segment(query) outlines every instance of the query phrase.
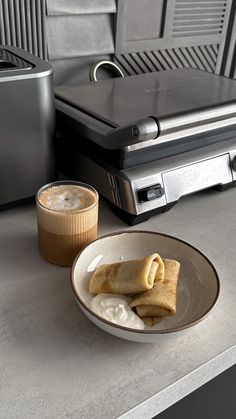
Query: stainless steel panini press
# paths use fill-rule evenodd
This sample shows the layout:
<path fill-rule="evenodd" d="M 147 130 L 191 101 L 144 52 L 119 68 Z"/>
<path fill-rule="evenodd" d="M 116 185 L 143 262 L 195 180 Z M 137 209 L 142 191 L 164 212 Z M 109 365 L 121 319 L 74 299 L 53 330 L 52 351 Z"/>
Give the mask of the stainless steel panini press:
<path fill-rule="evenodd" d="M 170 208 L 183 196 L 210 187 L 216 187 L 221 190 L 236 184 L 236 81 L 224 77 L 194 69 L 183 69 L 166 71 L 122 78 L 116 78 L 74 86 L 59 86 L 55 88 L 58 132 L 57 141 L 59 162 L 61 170 L 71 177 L 80 179 L 91 184 L 112 203 L 115 210 L 128 224 L 135 224 Z"/>

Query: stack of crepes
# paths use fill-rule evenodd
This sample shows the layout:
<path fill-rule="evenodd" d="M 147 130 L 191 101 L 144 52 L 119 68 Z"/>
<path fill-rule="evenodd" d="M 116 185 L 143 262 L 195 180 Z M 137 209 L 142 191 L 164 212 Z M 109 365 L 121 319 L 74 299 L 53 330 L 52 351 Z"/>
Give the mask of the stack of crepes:
<path fill-rule="evenodd" d="M 95 271 L 90 279 L 89 290 L 90 294 L 99 294 L 104 293 L 132 295 L 132 299 L 129 306 L 134 309 L 140 318 L 147 324 L 151 326 L 158 322 L 163 317 L 168 316 L 172 316 L 176 314 L 176 292 L 178 279 L 180 268 L 180 264 L 178 261 L 169 259 L 162 259 L 156 252 L 142 259 L 125 261 L 109 264 L 99 266 Z"/>

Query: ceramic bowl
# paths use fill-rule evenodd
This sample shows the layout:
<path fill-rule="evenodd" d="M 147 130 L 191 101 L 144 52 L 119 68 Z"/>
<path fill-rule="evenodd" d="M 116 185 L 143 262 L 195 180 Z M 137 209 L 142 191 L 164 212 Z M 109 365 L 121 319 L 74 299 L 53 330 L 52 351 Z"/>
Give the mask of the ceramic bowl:
<path fill-rule="evenodd" d="M 74 295 L 81 309 L 90 320 L 105 331 L 121 338 L 139 342 L 158 342 L 164 334 L 179 333 L 192 327 L 207 317 L 212 311 L 215 306 L 219 296 L 220 284 L 218 275 L 213 265 L 201 251 L 184 241 L 172 236 L 150 231 L 136 231 L 132 230 L 108 235 L 99 238 L 86 247 L 75 259 L 71 272 L 71 282 Z M 106 320 L 94 313 L 90 307 L 90 302 L 93 297 L 89 294 L 88 287 L 92 273 L 98 265 L 132 259 L 142 258 L 155 252 L 159 253 L 161 257 L 178 260 L 181 266 L 177 290 L 177 312 L 175 316 L 163 318 L 159 323 L 152 327 L 145 326 L 144 330 L 133 329 L 117 325 Z"/>

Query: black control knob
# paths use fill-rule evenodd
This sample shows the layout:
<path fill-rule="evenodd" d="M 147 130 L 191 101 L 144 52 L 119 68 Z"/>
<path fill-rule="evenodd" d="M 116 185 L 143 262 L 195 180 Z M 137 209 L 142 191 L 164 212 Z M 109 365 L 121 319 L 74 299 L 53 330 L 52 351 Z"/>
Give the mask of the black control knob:
<path fill-rule="evenodd" d="M 149 186 L 142 189 L 140 189 L 137 191 L 138 199 L 140 203 L 147 202 L 161 197 L 164 193 L 164 188 L 160 185 L 162 184 L 154 184 L 156 185 Z"/>
<path fill-rule="evenodd" d="M 235 156 L 232 161 L 232 168 L 235 172 L 236 170 L 236 156 Z"/>

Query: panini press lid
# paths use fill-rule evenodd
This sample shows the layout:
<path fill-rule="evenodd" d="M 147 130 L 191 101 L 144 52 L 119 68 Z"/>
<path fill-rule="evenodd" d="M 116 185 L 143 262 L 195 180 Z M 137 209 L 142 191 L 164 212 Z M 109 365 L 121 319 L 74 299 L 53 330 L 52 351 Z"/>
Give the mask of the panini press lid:
<path fill-rule="evenodd" d="M 119 150 L 119 162 L 113 162 L 117 167 L 126 167 L 126 163 L 120 161 L 130 159 L 128 165 L 139 164 L 170 155 L 196 148 L 229 138 L 236 126 L 236 84 L 234 80 L 199 70 L 189 68 L 185 69 L 171 70 L 121 78 L 116 78 L 72 86 L 59 86 L 55 88 L 56 102 L 64 105 L 66 110 L 74 119 L 77 114 L 78 124 L 77 134 L 86 137 L 85 147 L 89 146 L 89 154 L 94 151 L 95 155 L 101 147 L 104 151 Z M 135 136 L 137 131 L 141 132 L 144 126 L 144 135 Z M 61 114 L 59 122 L 63 119 Z M 65 126 L 67 133 L 69 127 Z M 135 132 L 134 127 L 139 127 Z M 91 148 L 91 142 L 95 146 Z M 71 126 L 75 126 L 74 122 Z"/>
<path fill-rule="evenodd" d="M 113 78 L 85 84 L 72 86 L 60 86 L 55 88 L 56 96 L 63 101 L 112 127 L 120 127 L 132 123 L 149 116 L 154 116 L 160 121 L 164 118 L 169 118 L 174 116 L 187 114 L 204 109 L 209 109 L 236 101 L 236 81 L 224 77 L 198 70 L 189 69 L 181 69 L 150 73 L 122 78 Z"/>

